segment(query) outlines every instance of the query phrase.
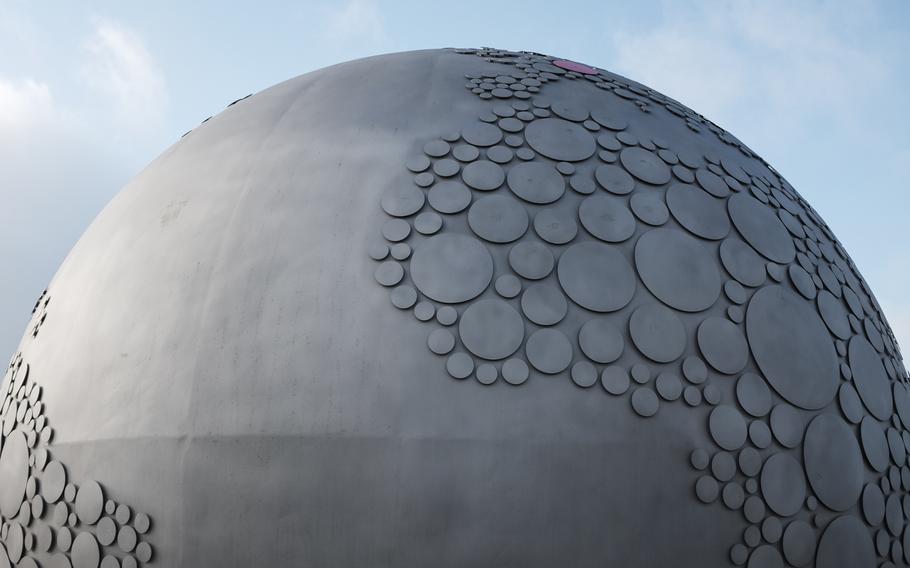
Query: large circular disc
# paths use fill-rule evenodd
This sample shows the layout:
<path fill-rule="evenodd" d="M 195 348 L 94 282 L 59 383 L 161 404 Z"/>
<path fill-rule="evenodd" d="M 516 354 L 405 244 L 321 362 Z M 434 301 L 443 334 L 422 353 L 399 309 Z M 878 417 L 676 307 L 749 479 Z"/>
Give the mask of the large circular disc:
<path fill-rule="evenodd" d="M 717 299 L 722 285 L 716 262 L 706 247 L 688 235 L 673 229 L 660 228 L 648 231 L 639 238 L 635 246 L 634 255 L 637 269 L 643 283 L 659 300 L 671 307 L 686 312 L 696 312 L 709 308 Z"/>
<path fill-rule="evenodd" d="M 776 285 L 764 288 L 755 293 L 748 306 L 746 317 L 746 330 L 749 344 L 757 364 L 773 388 L 790 403 L 805 409 L 820 409 L 830 403 L 836 395 L 838 386 L 838 360 L 833 344 L 824 325 L 814 309 L 801 297 L 781 286 Z"/>
<path fill-rule="evenodd" d="M 445 303 L 460 303 L 474 298 L 486 289 L 492 279 L 494 267 L 492 257 L 486 247 L 478 240 L 469 236 L 451 233 L 444 233 L 429 238 L 415 249 L 411 263 L 411 277 L 415 285 L 421 293 L 434 300 Z"/>
<path fill-rule="evenodd" d="M 568 296 L 576 303 L 584 308 L 597 312 L 609 312 L 618 310 L 627 305 L 634 295 L 636 287 L 636 279 L 631 267 L 619 251 L 609 245 L 588 241 L 572 245 L 560 256 L 557 273 L 560 284 Z"/>

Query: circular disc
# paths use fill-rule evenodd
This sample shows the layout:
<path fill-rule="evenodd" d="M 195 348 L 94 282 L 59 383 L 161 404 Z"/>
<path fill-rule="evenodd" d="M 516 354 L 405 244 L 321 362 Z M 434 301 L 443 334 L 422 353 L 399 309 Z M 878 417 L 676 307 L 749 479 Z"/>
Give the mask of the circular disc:
<path fill-rule="evenodd" d="M 546 277 L 552 270 L 555 262 L 553 256 L 548 247 L 538 242 L 531 241 L 519 242 L 511 248 L 508 255 L 509 263 L 513 270 L 521 276 L 531 280 L 537 280 Z"/>
<path fill-rule="evenodd" d="M 766 281 L 766 272 L 764 260 L 748 245 L 735 239 L 727 238 L 720 244 L 720 256 L 722 264 L 729 274 L 743 285 L 752 287 L 759 286 Z"/>
<path fill-rule="evenodd" d="M 779 453 L 771 456 L 764 464 L 761 474 L 761 488 L 763 497 L 770 508 L 777 514 L 785 517 L 793 515 L 801 509 L 806 495 L 806 490 L 803 471 L 800 463 L 789 454 Z"/>
<path fill-rule="evenodd" d="M 462 172 L 462 179 L 466 185 L 474 189 L 482 191 L 488 191 L 493 190 L 501 186 L 505 180 L 505 174 L 501 166 L 490 161 L 484 160 L 480 160 L 467 165 Z"/>
<path fill-rule="evenodd" d="M 24 497 L 29 473 L 28 457 L 29 459 L 28 446 L 24 434 L 19 430 L 14 430 L 6 438 L 0 451 L 0 513 L 8 519 L 14 518 L 18 513 Z"/>
<path fill-rule="evenodd" d="M 675 219 L 685 228 L 697 236 L 708 239 L 715 240 L 723 239 L 730 231 L 730 223 L 723 202 L 690 184 L 673 184 L 668 189 L 666 195 L 667 206 Z"/>
<path fill-rule="evenodd" d="M 634 179 L 625 171 L 619 167 L 614 165 L 599 165 L 595 171 L 595 179 L 603 188 L 612 193 L 619 195 L 624 195 L 632 192 L 635 186 Z"/>
<path fill-rule="evenodd" d="M 746 193 L 739 193 L 730 197 L 727 204 L 729 213 L 734 225 L 746 241 L 762 255 L 775 262 L 786 264 L 794 259 L 796 253 L 792 238 L 789 233 L 772 208 L 764 205 Z"/>
<path fill-rule="evenodd" d="M 681 320 L 673 311 L 666 307 L 658 304 L 646 304 L 636 308 L 629 320 L 629 332 L 635 346 L 647 357 L 658 363 L 667 363 L 676 359 L 685 351 L 686 341 L 686 332 Z"/>
<path fill-rule="evenodd" d="M 610 363 L 619 358 L 624 348 L 624 340 L 619 331 L 605 319 L 597 318 L 588 321 L 581 328 L 579 332 L 579 345 L 583 353 L 594 362 L 605 364 Z"/>
<path fill-rule="evenodd" d="M 498 360 L 509 356 L 519 348 L 524 337 L 524 324 L 521 315 L 505 301 L 497 299 L 483 299 L 471 304 L 464 312 L 459 322 L 459 335 L 465 347 L 479 357 L 490 360 Z"/>
<path fill-rule="evenodd" d="M 772 402 L 771 392 L 761 377 L 753 373 L 744 373 L 737 382 L 736 389 L 737 400 L 746 412 L 755 417 L 761 417 L 767 415 L 771 408 Z"/>
<path fill-rule="evenodd" d="M 816 547 L 816 537 L 815 532 L 809 524 L 804 521 L 796 520 L 790 523 L 785 530 L 783 535 L 782 544 L 783 553 L 787 561 L 792 565 L 796 567 L 806 566 L 814 558 Z"/>
<path fill-rule="evenodd" d="M 635 246 L 634 256 L 637 269 L 643 283 L 659 300 L 671 307 L 685 312 L 697 312 L 710 307 L 718 298 L 722 286 L 715 260 L 703 244 L 677 230 L 666 228 L 657 228 L 649 231 L 640 236 Z"/>
<path fill-rule="evenodd" d="M 586 230 L 592 235 L 601 240 L 612 243 L 623 242 L 633 235 L 636 225 L 635 219 L 623 202 L 616 198 L 611 198 L 604 195 L 596 195 L 584 199 L 579 206 L 579 219 Z"/>
<path fill-rule="evenodd" d="M 527 318 L 538 325 L 547 326 L 556 324 L 565 317 L 567 310 L 567 302 L 563 293 L 553 279 L 533 284 L 526 289 L 521 298 L 521 308 Z"/>
<path fill-rule="evenodd" d="M 621 253 L 615 248 L 605 244 L 594 242 L 582 242 L 571 245 L 560 257 L 557 272 L 560 284 L 568 296 L 581 307 L 597 312 L 609 312 L 618 310 L 627 305 L 634 295 L 636 287 L 636 279 L 631 267 Z"/>
<path fill-rule="evenodd" d="M 803 450 L 805 470 L 811 486 L 818 499 L 833 511 L 845 511 L 856 503 L 862 490 L 864 478 L 864 469 L 859 445 L 853 432 L 848 425 L 835 415 L 824 413 L 814 417 L 806 432 Z"/>
<path fill-rule="evenodd" d="M 551 165 L 541 162 L 525 162 L 512 167 L 509 171 L 507 177 L 509 187 L 512 192 L 523 200 L 536 204 L 547 204 L 558 200 L 565 191 L 565 182 L 561 174 Z"/>
<path fill-rule="evenodd" d="M 702 321 L 698 328 L 697 339 L 699 347 L 706 361 L 719 372 L 726 374 L 736 374 L 744 368 L 748 360 L 748 345 L 742 332 L 738 326 L 726 319 L 717 317 L 711 317 Z"/>
<path fill-rule="evenodd" d="M 838 362 L 834 347 L 822 322 L 813 308 L 801 297 L 781 286 L 776 285 L 763 288 L 754 294 L 748 306 L 746 318 L 746 330 L 749 344 L 757 364 L 773 388 L 788 401 L 802 408 L 813 410 L 823 408 L 835 398 L 838 386 Z"/>
<path fill-rule="evenodd" d="M 669 167 L 654 153 L 639 147 L 630 147 L 621 151 L 620 156 L 620 160 L 622 164 L 632 175 L 640 180 L 653 185 L 660 185 L 668 182 L 671 177 L 671 172 Z"/>
<path fill-rule="evenodd" d="M 486 289 L 492 280 L 493 272 L 493 259 L 486 247 L 478 240 L 469 236 L 450 233 L 443 233 L 429 238 L 417 247 L 411 261 L 411 277 L 418 290 L 426 296 L 434 300 L 445 303 L 458 303 L 473 299 Z"/>
<path fill-rule="evenodd" d="M 548 328 L 535 331 L 529 338 L 526 345 L 527 358 L 531 365 L 539 371 L 546 374 L 554 374 L 564 371 L 571 363 L 573 351 L 571 344 L 564 334 L 557 329 Z"/>
<path fill-rule="evenodd" d="M 519 239 L 526 231 L 529 224 L 528 216 L 524 207 L 513 198 L 504 194 L 496 194 L 481 198 L 472 205 L 468 213 L 468 224 L 474 233 L 485 240 L 496 243 L 507 243 Z"/>
<path fill-rule="evenodd" d="M 862 522 L 852 515 L 845 515 L 835 519 L 827 527 L 819 540 L 816 561 L 816 566 L 827 568 L 874 568 L 876 564 L 876 558 L 874 546 L 868 530 L 863 526 Z"/>
<path fill-rule="evenodd" d="M 536 232 L 541 238 L 549 243 L 557 245 L 565 244 L 574 239 L 577 233 L 577 224 L 573 217 L 553 209 L 544 209 L 537 213 L 534 218 L 534 228 Z"/>
<path fill-rule="evenodd" d="M 72 561 L 73 568 L 98 568 L 100 557 L 100 548 L 94 536 L 89 531 L 82 531 L 74 539 L 70 553 Z"/>
<path fill-rule="evenodd" d="M 712 437 L 719 446 L 724 449 L 730 451 L 739 449 L 744 444 L 747 434 L 747 429 L 745 421 L 740 413 L 733 406 L 722 405 L 715 408 L 711 413 L 709 417 L 709 430 Z"/>
<path fill-rule="evenodd" d="M 104 499 L 104 495 L 101 487 L 96 481 L 88 481 L 80 486 L 75 501 L 75 510 L 79 520 L 86 524 L 91 525 L 95 523 L 100 517 L 103 511 Z"/>
<path fill-rule="evenodd" d="M 880 357 L 871 344 L 861 336 L 857 335 L 850 340 L 848 350 L 848 358 L 856 387 L 859 395 L 865 405 L 874 416 L 880 420 L 889 420 L 893 411 L 893 403 L 891 386 Z"/>
<path fill-rule="evenodd" d="M 525 137 L 529 146 L 537 152 L 546 157 L 559 161 L 577 161 L 584 160 L 593 155 L 596 148 L 594 137 L 584 128 L 571 122 L 557 118 L 544 118 L 533 121 L 525 130 Z"/>

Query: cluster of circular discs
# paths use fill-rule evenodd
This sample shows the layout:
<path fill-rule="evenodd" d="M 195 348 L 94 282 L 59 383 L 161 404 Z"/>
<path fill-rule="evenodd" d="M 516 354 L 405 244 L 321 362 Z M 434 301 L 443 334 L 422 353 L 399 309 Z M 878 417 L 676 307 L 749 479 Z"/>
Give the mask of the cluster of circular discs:
<path fill-rule="evenodd" d="M 646 113 L 651 112 L 652 105 L 659 105 L 674 115 L 684 120 L 690 130 L 698 134 L 705 126 L 722 141 L 741 149 L 745 155 L 752 157 L 752 153 L 737 139 L 721 128 L 677 101 L 645 86 L 613 73 L 569 60 L 553 58 L 533 53 L 508 51 L 488 48 L 476 49 L 455 49 L 458 53 L 475 55 L 488 62 L 514 66 L 519 70 L 511 73 L 500 69 L 468 74 L 466 88 L 483 99 L 505 99 L 512 98 L 527 99 L 539 91 L 543 84 L 561 79 L 585 79 L 595 85 L 635 104 L 639 110 Z"/>
<path fill-rule="evenodd" d="M 151 545 L 140 537 L 150 530 L 150 519 L 146 514 L 132 511 L 128 505 L 105 498 L 104 489 L 94 480 L 77 486 L 68 479 L 66 466 L 52 457 L 47 448 L 53 437 L 41 398 L 42 388 L 31 376 L 30 366 L 17 354 L 8 368 L 4 382 L 4 399 L 0 416 L 2 431 L 0 450 L 0 540 L 0 568 L 14 565 L 23 568 L 127 568 L 150 562 L 153 554 Z"/>
<path fill-rule="evenodd" d="M 51 298 L 45 289 L 39 297 L 32 311 L 32 319 L 33 323 L 30 334 L 33 338 L 37 336 L 47 317 L 47 307 Z"/>
<path fill-rule="evenodd" d="M 693 450 L 694 495 L 705 504 L 717 501 L 741 513 L 747 524 L 742 542 L 731 547 L 730 561 L 753 568 L 806 565 L 857 567 L 910 563 L 910 465 L 910 399 L 901 355 L 872 293 L 829 228 L 785 180 L 732 136 L 662 95 L 640 86 L 628 96 L 616 84 L 635 86 L 628 80 L 578 64 L 531 54 L 468 50 L 495 64 L 467 75 L 469 88 L 491 105 L 461 131 L 430 141 L 406 164 L 414 179 L 383 194 L 380 207 L 391 217 L 381 228 L 385 241 L 370 246 L 377 282 L 391 289 L 391 303 L 422 321 L 439 323 L 428 335 L 428 349 L 446 358 L 446 370 L 456 380 L 474 376 L 481 384 L 524 384 L 533 369 L 544 375 L 567 374 L 578 388 L 600 386 L 610 396 L 628 395 L 632 411 L 643 417 L 655 416 L 661 405 L 679 401 L 703 412 L 713 447 Z M 654 117 L 684 117 L 698 143 L 669 143 L 617 107 L 630 100 Z M 604 92 L 602 102 L 588 110 L 569 97 L 542 98 L 540 86 L 559 77 L 586 77 Z M 691 150 L 713 143 L 723 157 Z M 666 112 L 648 106 L 636 97 L 661 102 Z M 503 61 L 520 67 L 519 73 L 503 72 Z M 583 81 L 572 89 L 591 89 Z"/>

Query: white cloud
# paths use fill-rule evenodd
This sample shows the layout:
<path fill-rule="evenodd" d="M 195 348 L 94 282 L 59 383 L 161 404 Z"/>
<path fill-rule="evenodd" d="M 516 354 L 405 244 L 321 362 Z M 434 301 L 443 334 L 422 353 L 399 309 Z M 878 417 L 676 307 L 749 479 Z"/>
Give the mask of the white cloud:
<path fill-rule="evenodd" d="M 164 76 L 157 63 L 136 33 L 117 23 L 109 21 L 96 22 L 94 32 L 82 44 L 88 56 L 83 68 L 83 75 L 88 85 L 110 98 L 121 121 L 128 125 L 139 127 L 160 126 L 168 105 L 168 93 Z"/>
<path fill-rule="evenodd" d="M 25 78 L 16 80 L 0 77 L 0 141 L 13 142 L 13 139 L 39 123 L 47 123 L 51 121 L 56 113 L 53 99 L 48 85 L 33 78 Z"/>
<path fill-rule="evenodd" d="M 0 329 L 0 351 L 12 352 L 28 316 L 28 309 L 85 227 L 128 177 L 147 161 L 152 150 L 161 148 L 167 108 L 166 83 L 153 57 L 136 34 L 112 22 L 99 22 L 85 39 L 71 38 L 69 43 L 56 47 L 56 59 L 21 54 L 23 59 L 0 75 L 0 200 L 9 214 L 0 226 L 0 258 L 5 266 L 15 267 L 16 277 L 1 283 L 0 319 L 10 324 Z M 44 28 L 24 24 L 18 31 L 24 44 L 49 45 Z M 72 77 L 60 69 L 77 69 Z"/>

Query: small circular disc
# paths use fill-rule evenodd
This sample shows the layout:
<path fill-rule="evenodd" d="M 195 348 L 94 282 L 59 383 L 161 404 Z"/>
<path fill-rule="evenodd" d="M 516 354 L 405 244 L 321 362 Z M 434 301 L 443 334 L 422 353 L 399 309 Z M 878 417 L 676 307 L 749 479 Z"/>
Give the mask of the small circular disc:
<path fill-rule="evenodd" d="M 613 365 L 605 368 L 601 374 L 601 384 L 605 391 L 612 395 L 616 396 L 624 394 L 628 389 L 631 383 L 629 375 L 627 371 L 618 365 Z"/>
<path fill-rule="evenodd" d="M 580 361 L 572 366 L 571 373 L 571 377 L 574 383 L 580 387 L 585 388 L 593 386 L 598 381 L 598 374 L 595 368 L 590 362 L 584 361 Z"/>
<path fill-rule="evenodd" d="M 620 154 L 620 161 L 625 169 L 636 178 L 646 183 L 654 185 L 660 185 L 666 183 L 670 180 L 671 176 L 670 168 L 653 152 L 640 148 L 633 147 L 622 150 Z"/>
<path fill-rule="evenodd" d="M 675 312 L 661 304 L 643 304 L 635 309 L 629 321 L 629 332 L 635 346 L 648 358 L 659 363 L 667 363 L 677 359 L 685 351 L 686 341 L 686 332 L 682 322 Z"/>
<path fill-rule="evenodd" d="M 580 328 L 578 340 L 581 351 L 592 361 L 603 364 L 611 363 L 619 358 L 624 348 L 624 341 L 621 333 L 608 321 L 604 318 L 596 318 L 588 321 Z"/>
<path fill-rule="evenodd" d="M 611 193 L 618 195 L 625 195 L 632 192 L 635 186 L 634 180 L 629 174 L 619 167 L 614 165 L 599 165 L 595 171 L 595 179 L 599 185 Z"/>
<path fill-rule="evenodd" d="M 519 385 L 525 382 L 529 375 L 529 369 L 527 365 L 522 359 L 513 358 L 506 361 L 503 365 L 501 371 L 504 380 L 511 385 Z"/>
<path fill-rule="evenodd" d="M 638 388 L 632 393 L 631 400 L 632 409 L 640 416 L 645 417 L 651 417 L 657 413 L 659 406 L 659 400 L 656 394 L 649 388 Z"/>
<path fill-rule="evenodd" d="M 556 283 L 551 280 L 530 285 L 523 294 L 521 300 L 521 307 L 523 312 L 528 319 L 537 325 L 546 326 L 554 325 L 563 319 L 566 315 L 568 306 L 565 296 Z"/>
<path fill-rule="evenodd" d="M 455 345 L 455 337 L 448 329 L 436 329 L 429 334 L 427 342 L 430 350 L 437 355 L 445 355 L 452 351 Z"/>
<path fill-rule="evenodd" d="M 472 197 L 470 190 L 461 183 L 456 181 L 443 181 L 433 186 L 428 195 L 428 200 L 431 207 L 440 213 L 447 214 L 453 214 L 461 212 L 470 205 Z"/>
<path fill-rule="evenodd" d="M 747 438 L 747 429 L 745 421 L 742 416 L 733 406 L 722 405 L 715 408 L 711 413 L 709 417 L 709 430 L 712 437 L 719 446 L 724 449 L 730 451 L 740 449 Z"/>
<path fill-rule="evenodd" d="M 742 332 L 738 326 L 726 319 L 718 317 L 709 317 L 702 321 L 698 328 L 697 339 L 699 347 L 706 361 L 716 370 L 724 374 L 735 374 L 742 370 L 748 361 L 749 356 L 748 345 Z"/>
<path fill-rule="evenodd" d="M 803 452 L 806 475 L 815 494 L 821 502 L 834 511 L 845 511 L 856 503 L 863 488 L 864 470 L 860 448 L 852 429 L 839 418 L 832 414 L 823 413 L 816 416 L 810 423 L 806 431 Z"/>
<path fill-rule="evenodd" d="M 402 185 L 391 188 L 384 193 L 381 199 L 381 206 L 384 211 L 390 215 L 397 217 L 405 217 L 413 214 L 420 210 L 423 206 L 425 201 L 425 197 L 422 191 L 412 186 Z"/>
<path fill-rule="evenodd" d="M 462 172 L 462 179 L 467 186 L 479 191 L 490 191 L 498 188 L 505 182 L 505 173 L 501 166 L 491 161 L 483 160 L 479 160 L 465 166 Z"/>
<path fill-rule="evenodd" d="M 505 298 L 513 298 L 520 294 L 522 289 L 521 281 L 515 276 L 510 274 L 506 274 L 497 278 L 494 285 L 495 289 L 499 295 Z"/>
<path fill-rule="evenodd" d="M 535 231 L 542 239 L 551 244 L 558 245 L 563 245 L 573 240 L 577 234 L 577 224 L 574 218 L 555 209 L 548 208 L 540 211 L 534 217 L 534 227 Z"/>
<path fill-rule="evenodd" d="M 100 485 L 94 481 L 88 481 L 80 486 L 77 493 L 75 503 L 75 511 L 80 521 L 91 526 L 100 518 L 103 511 L 104 499 L 103 491 Z"/>
<path fill-rule="evenodd" d="M 665 224 L 669 218 L 669 211 L 658 195 L 645 193 L 634 193 L 630 199 L 629 206 L 635 216 L 641 221 L 649 225 L 658 226 Z"/>
<path fill-rule="evenodd" d="M 634 233 L 636 226 L 635 219 L 623 202 L 617 199 L 602 194 L 589 197 L 583 200 L 579 206 L 579 219 L 586 230 L 592 235 L 601 240 L 611 243 L 617 243 L 629 239 Z"/>
<path fill-rule="evenodd" d="M 565 370 L 571 362 L 573 353 L 572 345 L 563 333 L 559 329 L 547 328 L 535 331 L 529 338 L 526 345 L 526 353 L 528 360 L 533 367 L 542 373 L 549 374 L 559 373 Z"/>
<path fill-rule="evenodd" d="M 677 230 L 666 228 L 651 229 L 639 237 L 634 250 L 635 263 L 642 281 L 649 290 L 661 301 L 672 308 L 687 312 L 698 312 L 710 307 L 719 297 L 721 286 L 720 276 L 714 259 L 704 244 Z"/>
<path fill-rule="evenodd" d="M 508 254 L 509 263 L 513 270 L 522 277 L 532 280 L 538 280 L 545 277 L 551 273 L 555 262 L 553 256 L 548 247 L 538 242 L 527 241 L 516 244 L 512 247 Z"/>
<path fill-rule="evenodd" d="M 459 335 L 465 347 L 473 354 L 488 360 L 497 360 L 506 358 L 516 351 L 520 346 L 524 337 L 524 325 L 522 317 L 511 305 L 501 299 L 483 299 L 471 304 L 462 315 L 459 325 Z"/>
<path fill-rule="evenodd" d="M 636 287 L 636 278 L 627 260 L 615 247 L 592 241 L 574 243 L 562 253 L 557 270 L 559 282 L 566 294 L 577 304 L 586 309 L 597 312 L 609 312 L 618 310 L 626 306 L 633 297 Z"/>

